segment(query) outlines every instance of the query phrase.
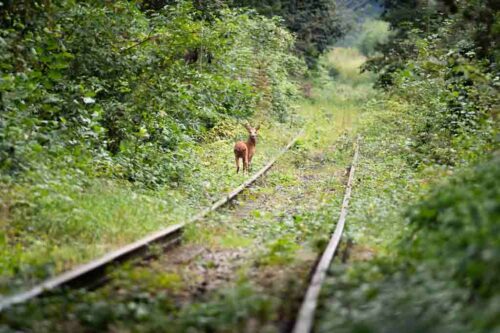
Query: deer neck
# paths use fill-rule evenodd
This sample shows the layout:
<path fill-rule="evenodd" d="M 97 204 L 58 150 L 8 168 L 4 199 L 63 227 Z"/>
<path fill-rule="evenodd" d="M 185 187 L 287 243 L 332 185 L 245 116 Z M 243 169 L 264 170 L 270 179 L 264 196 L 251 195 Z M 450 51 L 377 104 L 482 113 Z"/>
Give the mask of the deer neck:
<path fill-rule="evenodd" d="M 251 147 L 255 147 L 256 145 L 256 139 L 251 137 L 249 137 L 246 143 L 247 145 L 247 146 Z"/>

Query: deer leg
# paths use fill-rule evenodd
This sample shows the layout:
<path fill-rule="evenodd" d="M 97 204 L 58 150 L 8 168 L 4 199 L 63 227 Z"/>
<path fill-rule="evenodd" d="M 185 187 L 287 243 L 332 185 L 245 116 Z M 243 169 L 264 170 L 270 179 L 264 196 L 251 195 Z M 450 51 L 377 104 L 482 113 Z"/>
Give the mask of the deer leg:
<path fill-rule="evenodd" d="M 239 157 L 235 157 L 236 169 L 237 173 L 239 173 L 240 168 L 239 161 Z"/>
<path fill-rule="evenodd" d="M 244 173 L 246 169 L 247 174 L 249 173 L 248 166 L 249 168 L 248 156 L 245 156 L 243 163 L 243 171 Z"/>

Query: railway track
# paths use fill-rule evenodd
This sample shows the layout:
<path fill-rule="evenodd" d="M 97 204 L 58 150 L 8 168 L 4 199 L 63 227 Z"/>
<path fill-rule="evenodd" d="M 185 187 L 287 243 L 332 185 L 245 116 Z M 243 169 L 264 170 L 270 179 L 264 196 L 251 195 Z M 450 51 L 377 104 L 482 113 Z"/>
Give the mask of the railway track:
<path fill-rule="evenodd" d="M 160 246 L 161 249 L 166 250 L 173 247 L 181 241 L 183 232 L 186 226 L 202 219 L 212 212 L 217 210 L 235 198 L 243 191 L 265 174 L 276 162 L 279 158 L 294 146 L 303 133 L 302 129 L 277 155 L 255 174 L 244 182 L 239 186 L 205 209 L 185 223 L 173 225 L 149 235 L 132 243 L 118 249 L 110 252 L 101 257 L 56 276 L 48 279 L 26 290 L 6 297 L 0 298 L 0 311 L 17 304 L 23 303 L 38 297 L 42 297 L 50 294 L 62 288 L 92 288 L 104 283 L 109 279 L 108 275 L 110 268 L 132 259 L 137 258 L 144 258 L 151 255 L 151 248 Z"/>
<path fill-rule="evenodd" d="M 312 273 L 310 281 L 293 328 L 292 333 L 307 333 L 311 332 L 313 328 L 315 315 L 322 285 L 324 281 L 328 270 L 335 255 L 341 240 L 347 215 L 349 202 L 351 194 L 355 171 L 359 154 L 359 138 L 355 146 L 355 150 L 352 162 L 349 171 L 349 175 L 343 200 L 340 215 L 334 231 L 327 246 L 321 256 L 317 264 Z"/>
<path fill-rule="evenodd" d="M 161 253 L 173 248 L 182 241 L 184 228 L 189 224 L 200 220 L 223 206 L 236 197 L 244 190 L 260 178 L 275 164 L 277 160 L 291 148 L 302 134 L 302 130 L 280 153 L 255 174 L 238 187 L 185 223 L 170 226 L 124 247 L 109 253 L 95 260 L 47 280 L 28 290 L 0 300 L 0 311 L 13 305 L 25 302 L 35 298 L 52 295 L 62 288 L 86 288 L 91 289 L 106 283 L 110 278 L 111 269 L 115 266 L 132 259 L 148 259 L 152 258 L 152 252 L 156 253 L 155 258 Z M 306 283 L 306 272 L 301 279 L 307 287 L 303 297 L 299 311 L 293 310 L 290 314 L 293 321 L 282 327 L 285 331 L 289 331 L 293 323 L 292 333 L 310 333 L 314 326 L 314 320 L 321 288 L 328 270 L 340 244 L 345 224 L 359 152 L 359 143 L 356 141 L 352 162 L 350 166 L 339 218 L 328 244 L 311 271 L 310 278 Z M 169 256 L 177 251 L 183 251 L 185 247 L 179 247 L 173 253 L 169 252 Z M 298 291 L 299 300 L 302 292 Z"/>

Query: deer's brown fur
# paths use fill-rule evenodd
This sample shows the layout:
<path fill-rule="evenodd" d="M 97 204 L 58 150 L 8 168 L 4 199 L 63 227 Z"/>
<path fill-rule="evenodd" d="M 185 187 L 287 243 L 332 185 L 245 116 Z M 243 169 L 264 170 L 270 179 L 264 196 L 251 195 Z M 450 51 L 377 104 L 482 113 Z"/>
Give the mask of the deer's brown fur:
<path fill-rule="evenodd" d="M 237 174 L 240 169 L 240 165 L 239 160 L 241 159 L 243 162 L 243 173 L 246 171 L 248 174 L 249 167 L 256 150 L 257 137 L 257 133 L 260 127 L 260 125 L 254 128 L 247 124 L 245 127 L 249 133 L 249 137 L 246 142 L 240 141 L 235 144 L 234 149 L 236 168 Z"/>

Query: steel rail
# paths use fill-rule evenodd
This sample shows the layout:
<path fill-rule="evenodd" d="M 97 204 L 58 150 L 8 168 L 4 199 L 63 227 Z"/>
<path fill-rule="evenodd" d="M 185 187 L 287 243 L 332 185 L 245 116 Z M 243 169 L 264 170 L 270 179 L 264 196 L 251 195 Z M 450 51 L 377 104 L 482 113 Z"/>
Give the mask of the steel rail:
<path fill-rule="evenodd" d="M 334 232 L 314 271 L 304 298 L 300 308 L 299 313 L 292 331 L 294 333 L 308 333 L 312 330 L 314 322 L 314 318 L 318 302 L 320 291 L 328 270 L 333 259 L 341 239 L 345 224 L 354 178 L 355 170 L 359 154 L 359 137 L 355 145 L 355 150 L 350 170 L 339 218 Z"/>
<path fill-rule="evenodd" d="M 43 281 L 29 289 L 13 295 L 0 298 L 0 312 L 5 309 L 13 305 L 26 302 L 34 298 L 46 295 L 60 288 L 66 287 L 73 288 L 81 288 L 95 285 L 97 280 L 102 280 L 107 274 L 108 268 L 137 256 L 144 255 L 150 248 L 153 245 L 161 244 L 163 248 L 167 248 L 175 244 L 180 242 L 183 230 L 186 225 L 200 220 L 212 212 L 223 206 L 232 200 L 244 190 L 262 176 L 275 164 L 277 160 L 291 148 L 303 134 L 305 130 L 301 130 L 275 157 L 249 179 L 210 206 L 193 217 L 187 222 L 170 226 L 149 235 L 132 243 L 106 254 L 101 257 L 56 276 Z"/>

